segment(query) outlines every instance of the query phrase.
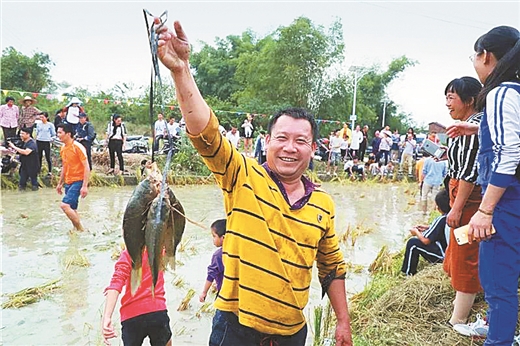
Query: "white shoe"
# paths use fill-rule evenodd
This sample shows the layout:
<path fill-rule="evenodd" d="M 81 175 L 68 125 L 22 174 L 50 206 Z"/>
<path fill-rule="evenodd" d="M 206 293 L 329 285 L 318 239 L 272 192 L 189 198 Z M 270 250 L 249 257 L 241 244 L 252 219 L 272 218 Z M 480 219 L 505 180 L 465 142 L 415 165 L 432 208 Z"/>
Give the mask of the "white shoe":
<path fill-rule="evenodd" d="M 480 314 L 477 314 L 477 320 L 474 322 L 466 324 L 455 324 L 453 327 L 454 330 L 461 334 L 466 336 L 470 336 L 476 338 L 485 338 L 487 335 L 489 327 L 486 322 L 486 321 L 482 319 Z"/>

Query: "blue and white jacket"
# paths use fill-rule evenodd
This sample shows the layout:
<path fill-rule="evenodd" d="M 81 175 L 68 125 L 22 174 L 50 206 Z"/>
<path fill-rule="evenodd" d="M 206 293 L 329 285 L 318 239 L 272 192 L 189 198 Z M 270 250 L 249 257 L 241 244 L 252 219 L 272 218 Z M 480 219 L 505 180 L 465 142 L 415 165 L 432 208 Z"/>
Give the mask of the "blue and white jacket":
<path fill-rule="evenodd" d="M 486 99 L 485 115 L 482 119 L 479 130 L 480 144 L 478 160 L 479 170 L 478 182 L 485 190 L 489 184 L 506 189 L 498 205 L 504 207 L 517 214 L 520 198 L 520 181 L 514 176 L 520 161 L 520 83 L 505 82 L 489 92 Z"/>

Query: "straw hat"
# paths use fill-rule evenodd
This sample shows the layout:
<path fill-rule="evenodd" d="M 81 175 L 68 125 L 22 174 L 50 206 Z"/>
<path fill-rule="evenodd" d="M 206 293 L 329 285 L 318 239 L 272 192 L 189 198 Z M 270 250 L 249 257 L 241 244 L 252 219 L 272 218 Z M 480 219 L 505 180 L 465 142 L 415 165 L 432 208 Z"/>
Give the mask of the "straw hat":
<path fill-rule="evenodd" d="M 66 107 L 70 107 L 72 104 L 76 104 L 80 105 L 82 104 L 82 100 L 81 102 L 77 97 L 73 97 L 66 106 Z"/>
<path fill-rule="evenodd" d="M 19 100 L 19 103 L 23 103 L 22 104 L 26 101 L 31 101 L 31 105 L 33 105 L 37 103 L 37 100 L 32 98 L 31 96 L 25 96 L 24 98 Z"/>

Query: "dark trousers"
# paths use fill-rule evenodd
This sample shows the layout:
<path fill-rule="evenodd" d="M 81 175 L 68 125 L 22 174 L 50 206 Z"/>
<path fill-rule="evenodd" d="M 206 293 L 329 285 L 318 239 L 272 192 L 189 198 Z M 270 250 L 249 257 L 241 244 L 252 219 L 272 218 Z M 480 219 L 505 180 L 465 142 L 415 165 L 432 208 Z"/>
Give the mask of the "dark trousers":
<path fill-rule="evenodd" d="M 37 178 L 38 171 L 33 169 L 34 170 L 29 170 L 25 165 L 21 165 L 20 168 L 19 173 L 20 177 L 19 186 L 20 189 L 25 189 L 27 185 L 27 181 L 30 179 L 31 180 L 31 184 L 33 188 L 38 187 L 39 185 Z"/>
<path fill-rule="evenodd" d="M 444 254 L 440 247 L 436 243 L 432 243 L 428 245 L 423 244 L 419 239 L 414 237 L 409 239 L 406 246 L 406 251 L 404 257 L 401 271 L 408 275 L 415 275 L 417 272 L 417 268 L 420 255 L 421 256 L 431 263 L 438 263 L 442 262 L 444 258 Z"/>
<path fill-rule="evenodd" d="M 167 137 L 163 135 L 159 135 L 155 137 L 155 140 L 153 144 L 153 151 L 158 151 L 159 149 L 159 142 L 161 139 L 164 143 L 164 139 L 167 139 Z"/>
<path fill-rule="evenodd" d="M 52 162 L 50 152 L 50 142 L 42 141 L 37 141 L 38 153 L 40 166 L 40 170 L 41 170 L 42 164 L 43 153 L 45 153 L 45 157 L 47 162 L 49 174 L 50 173 L 52 172 Z"/>
<path fill-rule="evenodd" d="M 169 324 L 170 320 L 166 310 L 148 313 L 131 318 L 121 322 L 122 328 L 122 334 L 123 344 L 126 346 L 142 346 L 145 338 L 148 336 L 151 346 L 165 346 L 170 341 L 172 334 Z"/>
<path fill-rule="evenodd" d="M 366 146 L 367 146 L 365 142 L 363 142 L 360 144 L 359 155 L 359 159 L 362 163 L 364 160 L 364 158 L 366 150 Z"/>
<path fill-rule="evenodd" d="M 122 151 L 123 142 L 122 140 L 110 139 L 108 145 L 110 160 L 110 168 L 114 170 L 115 164 L 115 155 L 117 154 L 119 165 L 120 171 L 124 171 L 124 165 Z"/>
<path fill-rule="evenodd" d="M 380 155 L 380 159 L 384 159 L 384 165 L 387 165 L 389 160 L 390 152 L 387 150 L 380 150 L 379 155 Z"/>
<path fill-rule="evenodd" d="M 7 138 L 17 137 L 16 136 L 17 129 L 16 127 L 12 128 L 2 127 L 3 134 L 4 138 L 5 146 L 7 146 L 7 142 L 6 144 Z"/>
<path fill-rule="evenodd" d="M 269 345 L 286 346 L 304 346 L 307 334 L 307 326 L 305 325 L 294 335 L 287 336 L 263 334 L 251 328 L 242 325 L 238 322 L 238 318 L 234 313 L 217 310 L 213 319 L 212 330 L 209 343 L 210 346 L 265 346 Z"/>
<path fill-rule="evenodd" d="M 85 147 L 90 170 L 92 170 L 92 163 L 91 148 L 92 146 L 91 141 L 83 140 L 79 142 Z M 122 159 L 121 160 L 122 162 Z"/>

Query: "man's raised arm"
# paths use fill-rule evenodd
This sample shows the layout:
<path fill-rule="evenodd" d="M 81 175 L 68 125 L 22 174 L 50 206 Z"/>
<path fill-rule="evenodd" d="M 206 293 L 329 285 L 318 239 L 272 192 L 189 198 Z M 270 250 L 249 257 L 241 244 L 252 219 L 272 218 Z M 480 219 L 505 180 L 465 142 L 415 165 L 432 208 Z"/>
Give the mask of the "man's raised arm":
<path fill-rule="evenodd" d="M 191 73 L 189 64 L 190 46 L 187 37 L 178 21 L 174 21 L 174 32 L 170 30 L 164 25 L 156 31 L 159 36 L 158 49 L 158 56 L 161 61 L 171 72 L 175 84 L 177 97 L 181 111 L 184 117 L 188 131 L 191 135 L 197 135 L 202 132 L 209 122 L 210 116 L 210 110 L 204 99 L 203 99 Z M 156 26 L 160 24 L 160 19 L 155 17 L 154 22 Z"/>

